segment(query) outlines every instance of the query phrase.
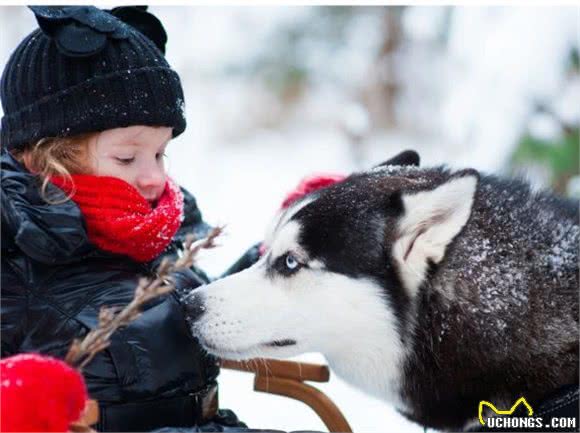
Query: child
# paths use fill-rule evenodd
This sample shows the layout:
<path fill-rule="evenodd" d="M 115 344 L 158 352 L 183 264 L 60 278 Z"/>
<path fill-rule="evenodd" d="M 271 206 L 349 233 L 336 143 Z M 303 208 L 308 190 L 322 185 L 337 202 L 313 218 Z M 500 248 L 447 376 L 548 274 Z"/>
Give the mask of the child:
<path fill-rule="evenodd" d="M 204 235 L 209 232 L 193 197 L 168 178 L 163 165 L 164 150 L 172 138 L 184 132 L 183 95 L 179 77 L 169 66 L 163 54 L 166 36 L 160 21 L 140 7 L 117 8 L 108 12 L 92 7 L 32 7 L 40 27 L 23 40 L 6 64 L 1 83 L 1 99 L 4 112 L 1 129 L 2 204 L 1 337 L 2 357 L 23 352 L 39 352 L 63 358 L 73 339 L 82 336 L 97 325 L 100 306 L 125 305 L 132 299 L 138 278 L 153 274 L 162 257 L 176 254 L 186 234 Z M 138 319 L 113 334 L 110 345 L 82 370 L 92 399 L 100 401 L 99 431 L 145 431 L 167 426 L 216 431 L 241 431 L 244 427 L 230 411 L 217 411 L 217 361 L 203 352 L 189 332 L 178 293 L 172 293 L 149 303 Z M 177 290 L 189 290 L 209 281 L 203 272 L 194 268 L 179 280 Z M 232 271 L 253 263 L 258 253 L 253 248 Z"/>

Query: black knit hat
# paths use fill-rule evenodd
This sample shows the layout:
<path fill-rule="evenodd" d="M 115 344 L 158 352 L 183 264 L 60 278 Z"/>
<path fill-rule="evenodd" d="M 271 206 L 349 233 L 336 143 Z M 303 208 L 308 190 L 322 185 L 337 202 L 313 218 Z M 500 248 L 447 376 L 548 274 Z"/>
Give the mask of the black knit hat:
<path fill-rule="evenodd" d="M 167 126 L 173 128 L 173 138 L 185 130 L 183 93 L 178 75 L 168 64 L 163 54 L 167 38 L 161 22 L 142 7 L 123 7 L 106 11 L 90 6 L 69 6 L 65 7 L 31 7 L 40 27 L 25 38 L 11 56 L 4 70 L 0 85 L 0 96 L 4 113 L 1 123 L 0 138 L 2 148 L 11 149 L 19 148 L 47 137 L 64 137 L 78 134 L 134 125 Z"/>

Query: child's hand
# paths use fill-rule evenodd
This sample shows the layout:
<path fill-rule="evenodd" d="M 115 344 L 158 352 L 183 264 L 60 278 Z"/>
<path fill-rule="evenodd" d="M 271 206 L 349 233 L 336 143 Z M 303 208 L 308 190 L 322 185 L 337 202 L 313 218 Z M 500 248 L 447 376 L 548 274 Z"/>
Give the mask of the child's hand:
<path fill-rule="evenodd" d="M 281 205 L 281 209 L 287 208 L 294 202 L 305 195 L 315 191 L 329 186 L 346 178 L 344 175 L 332 174 L 320 174 L 309 176 L 301 180 L 295 189 L 287 194 Z M 250 248 L 225 272 L 220 277 L 225 277 L 237 273 L 251 266 L 263 255 L 266 250 L 265 244 L 261 242 Z"/>
<path fill-rule="evenodd" d="M 256 262 L 257 262 L 261 255 L 260 249 L 262 244 L 259 243 L 249 248 L 232 266 L 230 266 L 220 277 L 220 278 L 228 276 L 234 274 L 243 270 L 251 266 Z"/>

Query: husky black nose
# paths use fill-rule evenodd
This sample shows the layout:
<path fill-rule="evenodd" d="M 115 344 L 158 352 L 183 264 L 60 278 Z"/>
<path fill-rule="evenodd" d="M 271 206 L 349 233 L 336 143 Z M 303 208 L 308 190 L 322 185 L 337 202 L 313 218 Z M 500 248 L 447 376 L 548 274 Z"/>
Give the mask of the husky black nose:
<path fill-rule="evenodd" d="M 183 303 L 187 317 L 188 321 L 192 323 L 198 320 L 202 316 L 206 309 L 205 304 L 204 296 L 198 293 L 197 294 L 195 290 L 190 292 L 187 296 L 183 298 Z"/>

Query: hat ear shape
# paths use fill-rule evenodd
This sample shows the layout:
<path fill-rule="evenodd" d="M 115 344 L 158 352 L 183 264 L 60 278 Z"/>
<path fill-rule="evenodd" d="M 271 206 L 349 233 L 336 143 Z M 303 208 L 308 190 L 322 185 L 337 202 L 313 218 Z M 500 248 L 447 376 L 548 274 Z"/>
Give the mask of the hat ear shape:
<path fill-rule="evenodd" d="M 415 295 L 425 278 L 430 264 L 437 264 L 443 260 L 447 247 L 460 232 L 466 224 L 471 214 L 478 181 L 477 171 L 470 171 L 466 175 L 455 177 L 443 184 L 432 190 L 409 194 L 403 194 L 401 198 L 403 205 L 404 211 L 398 222 L 396 238 L 393 244 L 392 253 L 400 277 L 404 285 L 411 295 Z"/>
<path fill-rule="evenodd" d="M 46 36 L 53 39 L 59 51 L 67 57 L 89 57 L 101 52 L 106 46 L 108 38 L 115 39 L 126 39 L 129 35 L 127 26 L 106 12 L 92 6 L 31 6 L 30 8 L 34 13 L 40 28 Z"/>
<path fill-rule="evenodd" d="M 127 6 L 113 8 L 110 13 L 124 22 L 130 25 L 150 39 L 159 49 L 164 54 L 167 41 L 167 35 L 163 26 L 159 19 L 147 11 L 147 6 Z"/>

